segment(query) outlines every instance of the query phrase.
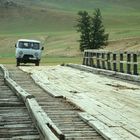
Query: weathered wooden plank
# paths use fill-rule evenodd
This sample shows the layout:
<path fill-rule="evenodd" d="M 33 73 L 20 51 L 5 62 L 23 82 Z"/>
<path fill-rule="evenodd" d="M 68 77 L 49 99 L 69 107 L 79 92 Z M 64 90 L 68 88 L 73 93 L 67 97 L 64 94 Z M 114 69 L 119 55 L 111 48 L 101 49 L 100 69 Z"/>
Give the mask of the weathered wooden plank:
<path fill-rule="evenodd" d="M 64 97 L 57 92 L 54 91 L 56 90 L 53 90 L 47 86 L 45 86 L 42 82 L 41 84 L 40 79 L 37 79 L 39 78 L 35 75 L 31 75 L 32 78 L 35 82 L 37 84 L 42 88 L 44 89 L 42 90 L 44 90 L 52 96 L 56 98 L 59 98 Z"/>
<path fill-rule="evenodd" d="M 58 140 L 58 139 L 52 132 L 47 125 L 48 122 L 45 121 L 44 119 L 45 119 L 42 115 L 43 112 L 41 108 L 38 104 L 35 99 L 27 99 L 26 104 L 28 108 L 28 110 L 29 110 L 31 114 L 33 119 L 34 119 L 34 122 L 36 122 L 36 125 L 38 129 L 40 132 L 41 134 L 42 132 L 42 137 L 47 140 Z"/>
<path fill-rule="evenodd" d="M 132 140 L 137 140 L 139 139 L 137 135 L 136 136 L 130 133 L 121 127 L 116 126 L 112 127 L 108 127 L 105 123 L 104 125 L 104 122 L 102 122 L 96 118 L 86 113 L 79 113 L 80 117 L 85 121 L 91 126 L 96 129 L 96 131 L 102 135 L 106 140 L 130 140 L 134 139 Z"/>
<path fill-rule="evenodd" d="M 33 124 L 25 106 L 23 102 L 17 98 L 16 94 L 9 89 L 4 83 L 4 81 L 0 79 L 0 83 L 3 83 L 3 84 L 0 85 L 0 139 L 5 140 L 5 139 L 8 140 L 19 138 L 24 138 L 24 136 L 30 136 L 27 138 L 31 137 L 31 139 L 40 139 L 39 135 L 37 130 Z M 7 79 L 8 77 L 8 73 L 5 75 Z M 1 73 L 1 70 L 0 72 Z"/>
<path fill-rule="evenodd" d="M 45 105 L 45 110 L 47 113 L 48 114 L 49 112 L 49 117 L 53 118 L 53 122 L 55 122 L 60 129 L 62 128 L 64 130 L 64 128 L 72 128 L 76 127 L 81 128 L 81 131 L 72 131 L 70 132 L 66 131 L 62 131 L 67 135 L 66 139 L 75 139 L 79 140 L 84 139 L 98 139 L 96 140 L 102 139 L 100 135 L 97 135 L 97 133 L 95 133 L 95 130 L 91 131 L 91 128 L 81 120 L 78 116 L 75 115 L 75 118 L 74 115 L 71 119 L 71 116 L 68 110 L 68 114 L 67 114 L 67 110 L 72 107 L 67 107 L 68 104 L 66 100 L 58 98 L 56 99 L 52 97 L 48 94 L 42 90 L 41 89 L 38 93 L 30 90 L 28 86 L 26 87 L 25 85 L 25 88 L 26 90 L 31 92 L 32 94 L 36 95 L 37 98 L 39 102 L 44 108 Z M 50 101 L 52 106 L 55 106 L 56 110 L 60 108 L 59 107 L 59 105 L 54 103 L 58 102 L 56 103 L 62 104 L 60 105 L 64 104 L 63 107 L 66 108 L 68 109 L 63 110 L 65 109 L 62 110 L 68 115 L 61 114 L 61 111 L 60 114 L 54 114 L 51 112 L 50 112 L 46 110 L 50 110 L 50 106 L 48 106 L 46 105 L 50 103 Z M 74 112 L 78 112 L 79 110 L 73 106 L 73 108 Z M 85 127 L 86 127 L 88 131 L 88 135 L 86 135 L 87 131 L 85 131 Z M 48 85 L 50 84 L 46 82 L 44 83 L 43 81 L 44 85 Z M 47 104 L 44 105 L 44 101 L 46 100 Z M 77 120 L 78 117 L 80 121 L 75 121 L 75 119 Z M 71 90 L 71 94 L 72 93 L 76 91 Z M 34 85 L 34 89 L 37 89 L 36 85 L 35 87 Z M 53 87 L 53 91 L 55 88 L 56 87 Z M 20 83 L 21 85 L 25 83 Z M 24 77 L 21 78 L 24 79 Z M 59 87 L 56 88 L 59 89 Z M 61 109 L 62 107 L 62 106 L 60 107 Z M 84 130 L 82 129 L 83 127 L 84 129 Z M 90 132 L 89 129 L 89 127 L 90 128 Z M 43 98 L 44 96 L 44 100 Z M 53 102 L 54 104 L 52 104 Z M 63 87 L 64 89 L 64 86 Z"/>
<path fill-rule="evenodd" d="M 50 68 L 47 72 L 40 74 L 40 77 L 44 77 L 43 81 L 41 82 L 45 84 L 43 85 L 48 87 L 52 90 L 56 90 L 57 92 L 61 91 L 60 94 L 64 96 L 76 104 L 77 104 L 77 106 L 90 113 L 96 118 L 98 118 L 98 121 L 101 122 L 110 128 L 114 127 L 119 128 L 119 127 L 124 129 L 125 131 L 127 128 L 130 134 L 130 138 L 134 136 L 136 137 L 136 138 L 140 136 L 138 135 L 139 131 L 133 132 L 136 130 L 135 129 L 139 130 L 139 117 L 140 113 L 139 108 L 140 107 L 139 96 L 140 87 L 136 85 L 124 82 L 118 80 L 112 79 L 107 78 L 100 75 L 95 75 L 81 71 L 78 71 L 73 69 L 62 67 L 55 67 L 52 71 Z M 129 123 L 133 123 L 134 126 L 132 130 L 132 128 L 125 126 Z M 44 81 L 45 77 L 47 80 L 46 84 Z M 87 66 L 84 66 L 85 70 L 86 70 Z M 88 68 L 92 71 L 94 69 L 90 68 Z M 57 112 L 53 113 L 51 114 L 56 114 L 57 116 Z M 56 120 L 58 118 L 52 117 Z M 123 131 L 119 133 L 126 132 L 124 131 Z M 41 78 L 38 80 L 42 80 Z M 68 121 L 68 125 L 70 125 L 69 123 Z M 46 77 L 44 76 L 47 75 Z M 56 89 L 55 87 L 56 84 Z"/>
<path fill-rule="evenodd" d="M 40 136 L 36 135 L 27 135 L 25 136 L 15 136 L 10 139 L 13 140 L 19 140 L 17 139 L 21 140 L 19 139 L 28 140 L 39 140 L 40 138 Z"/>

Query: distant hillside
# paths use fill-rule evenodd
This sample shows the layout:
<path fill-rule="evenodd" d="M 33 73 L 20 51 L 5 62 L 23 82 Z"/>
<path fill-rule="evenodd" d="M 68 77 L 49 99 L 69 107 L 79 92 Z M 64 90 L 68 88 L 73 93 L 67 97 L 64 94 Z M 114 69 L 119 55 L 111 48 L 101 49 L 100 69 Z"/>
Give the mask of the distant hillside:
<path fill-rule="evenodd" d="M 117 7 L 120 6 L 126 8 L 126 7 L 130 8 L 139 9 L 139 0 L 131 1 L 133 0 L 85 0 L 87 1 L 83 0 L 0 0 L 0 5 L 5 5 L 5 4 L 9 5 L 15 3 L 13 4 L 18 4 L 26 6 L 37 5 L 47 6 L 47 5 L 51 7 L 58 7 L 59 9 L 63 8 L 61 9 L 67 9 L 67 7 L 72 7 L 76 9 L 77 8 L 86 8 L 88 10 L 95 7 L 100 6 L 98 7 L 103 7 L 104 4 L 104 9 L 105 9 L 111 6 L 113 7 Z"/>
<path fill-rule="evenodd" d="M 92 14 L 95 8 L 97 8 L 97 7 L 101 9 L 105 25 L 108 31 L 110 31 L 111 29 L 111 31 L 114 36 L 114 28 L 115 30 L 115 36 L 117 30 L 117 36 L 124 34 L 129 34 L 130 30 L 134 32 L 138 32 L 135 34 L 140 34 L 140 31 L 138 31 L 140 23 L 140 19 L 138 18 L 140 15 L 140 8 L 139 10 L 140 1 L 138 0 L 133 1 L 129 0 L 73 0 L 0 0 L 0 7 L 1 5 L 0 12 L 0 33 L 3 34 L 9 34 L 17 33 L 15 34 L 26 33 L 31 33 L 59 31 L 70 31 L 75 30 L 74 27 L 76 23 L 77 16 L 77 12 L 80 10 L 86 10 L 90 12 Z"/>
<path fill-rule="evenodd" d="M 21 34 L 28 33 L 49 32 L 59 31 L 72 30 L 74 23 L 73 25 L 73 20 L 74 22 L 76 16 L 74 15 L 68 14 L 64 12 L 52 10 L 53 9 L 49 9 L 45 6 L 40 6 L 40 4 L 36 2 L 33 2 L 29 3 L 30 0 L 26 3 L 26 0 L 23 2 L 14 0 L 14 4 L 12 0 L 10 3 L 11 4 L 12 3 L 11 7 L 7 2 L 1 4 L 0 13 L 0 34 Z"/>
<path fill-rule="evenodd" d="M 79 50 L 79 35 L 76 31 L 75 27 L 77 19 L 77 14 L 79 10 L 86 10 L 92 15 L 95 8 L 100 8 L 102 14 L 103 20 L 106 30 L 109 34 L 109 40 L 113 40 L 109 44 L 105 49 L 112 50 L 140 50 L 140 7 L 140 0 L 78 0 L 0 0 L 0 62 L 5 63 L 15 63 L 15 49 L 14 45 L 16 41 L 20 38 L 38 39 L 42 42 L 45 49 L 43 52 L 43 58 L 44 62 L 49 61 L 53 62 L 61 60 L 63 63 L 67 56 L 68 57 L 75 61 L 75 56 L 80 63 L 81 57 L 81 53 Z"/>

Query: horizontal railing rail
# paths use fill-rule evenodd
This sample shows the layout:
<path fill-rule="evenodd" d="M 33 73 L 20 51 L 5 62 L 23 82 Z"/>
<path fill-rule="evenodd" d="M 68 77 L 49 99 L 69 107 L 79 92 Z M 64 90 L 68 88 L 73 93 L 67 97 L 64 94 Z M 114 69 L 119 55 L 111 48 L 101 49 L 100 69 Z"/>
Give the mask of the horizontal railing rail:
<path fill-rule="evenodd" d="M 113 52 L 101 50 L 85 50 L 84 53 L 83 61 L 83 65 L 85 65 L 97 68 L 105 69 L 114 71 L 124 73 L 135 75 L 138 75 L 139 73 L 139 68 L 140 52 L 125 52 L 121 51 Z"/>

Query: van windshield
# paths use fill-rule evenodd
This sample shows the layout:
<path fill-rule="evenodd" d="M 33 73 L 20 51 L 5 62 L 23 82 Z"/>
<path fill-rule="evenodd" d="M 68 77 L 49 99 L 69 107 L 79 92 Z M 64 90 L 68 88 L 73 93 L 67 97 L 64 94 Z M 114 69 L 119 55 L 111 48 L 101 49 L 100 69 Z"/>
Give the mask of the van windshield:
<path fill-rule="evenodd" d="M 40 48 L 40 44 L 35 42 L 19 42 L 18 48 L 19 46 L 19 48 L 32 49 L 38 50 Z"/>

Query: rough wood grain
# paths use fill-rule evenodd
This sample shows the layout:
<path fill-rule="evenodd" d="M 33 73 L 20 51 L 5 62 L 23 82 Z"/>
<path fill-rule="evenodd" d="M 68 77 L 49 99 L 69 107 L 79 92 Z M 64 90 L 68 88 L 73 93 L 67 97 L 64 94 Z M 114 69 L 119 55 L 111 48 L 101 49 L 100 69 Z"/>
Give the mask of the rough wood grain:
<path fill-rule="evenodd" d="M 83 110 L 84 110 L 98 119 L 99 122 L 103 122 L 107 127 L 112 128 L 118 128 L 111 131 L 117 131 L 120 127 L 120 132 L 118 131 L 121 135 L 121 139 L 127 137 L 127 140 L 132 140 L 132 138 L 140 139 L 140 132 L 139 134 L 140 126 L 140 88 L 139 84 L 131 83 L 117 79 L 103 76 L 104 75 L 99 75 L 87 72 L 86 71 L 86 67 L 84 67 L 84 71 L 77 70 L 72 68 L 59 66 L 55 66 L 53 67 L 38 67 L 38 69 L 34 70 L 32 68 L 22 67 L 23 70 L 31 73 L 38 78 L 39 82 L 41 82 L 43 86 L 49 88 L 50 91 L 54 91 L 67 98 L 67 99 L 75 104 Z M 91 72 L 94 69 L 89 68 Z M 113 76 L 113 73 L 110 74 Z"/>

